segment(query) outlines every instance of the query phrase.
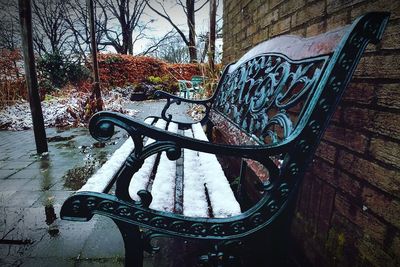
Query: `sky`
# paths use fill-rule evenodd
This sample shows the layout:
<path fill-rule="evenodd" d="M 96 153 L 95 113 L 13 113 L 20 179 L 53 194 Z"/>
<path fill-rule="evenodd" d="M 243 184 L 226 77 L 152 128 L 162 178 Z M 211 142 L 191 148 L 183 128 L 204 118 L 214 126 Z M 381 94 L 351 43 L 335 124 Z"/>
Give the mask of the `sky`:
<path fill-rule="evenodd" d="M 147 7 L 142 17 L 143 22 L 153 19 L 155 20 L 151 25 L 151 30 L 149 30 L 148 35 L 160 38 L 173 28 L 168 21 L 158 15 Z M 176 4 L 176 0 L 164 0 L 165 6 L 168 13 L 174 22 L 176 24 L 186 31 L 184 31 L 187 35 L 187 26 L 186 17 L 181 7 Z M 200 11 L 196 12 L 196 33 L 208 32 L 209 26 L 209 3 L 207 3 Z M 135 51 L 143 51 L 147 45 L 147 41 L 141 41 L 136 44 Z M 220 0 L 217 9 L 217 19 L 222 16 L 222 0 Z M 149 0 L 153 7 L 159 7 L 156 0 Z M 195 9 L 199 7 L 201 3 L 204 3 L 204 0 L 200 0 L 198 5 L 196 3 Z M 222 40 L 217 40 L 217 46 L 222 44 Z"/>

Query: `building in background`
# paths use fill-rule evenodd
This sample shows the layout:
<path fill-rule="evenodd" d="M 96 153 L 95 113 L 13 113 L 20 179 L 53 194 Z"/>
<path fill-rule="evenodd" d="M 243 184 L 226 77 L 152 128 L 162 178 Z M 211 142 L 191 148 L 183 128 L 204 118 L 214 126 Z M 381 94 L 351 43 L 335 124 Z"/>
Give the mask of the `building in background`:
<path fill-rule="evenodd" d="M 350 23 L 360 15 L 370 11 L 391 11 L 390 21 L 380 44 L 376 46 L 370 45 L 364 55 L 344 96 L 343 100 L 323 138 L 311 169 L 306 176 L 299 194 L 292 232 L 296 244 L 292 246 L 304 259 L 304 266 L 311 264 L 315 266 L 400 266 L 400 60 L 400 1 L 344 0 L 318 0 L 314 1 L 296 0 L 275 0 L 253 1 L 232 0 L 224 1 L 223 20 L 223 63 L 226 64 L 237 59 L 256 44 L 282 34 L 291 34 L 308 37 L 323 33 Z"/>

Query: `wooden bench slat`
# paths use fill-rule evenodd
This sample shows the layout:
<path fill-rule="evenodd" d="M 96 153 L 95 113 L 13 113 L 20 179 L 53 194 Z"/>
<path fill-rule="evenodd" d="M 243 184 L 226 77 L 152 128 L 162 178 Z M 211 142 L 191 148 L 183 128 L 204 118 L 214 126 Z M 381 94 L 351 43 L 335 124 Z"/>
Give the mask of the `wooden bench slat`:
<path fill-rule="evenodd" d="M 148 189 L 149 181 L 151 174 L 153 171 L 154 165 L 156 161 L 157 155 L 157 154 L 151 156 L 146 159 L 145 160 L 142 167 L 141 167 L 139 171 L 134 174 L 130 184 L 129 187 L 129 192 L 130 196 L 133 200 L 137 201 L 141 200 L 137 194 L 138 191 L 142 190 L 146 190 Z M 161 129 L 165 129 L 167 125 L 167 122 L 163 120 L 159 119 L 156 123 L 155 126 Z M 150 138 L 146 141 L 146 145 L 149 145 L 155 141 L 156 140 Z"/>
<path fill-rule="evenodd" d="M 83 191 L 104 192 L 112 180 L 112 179 L 117 173 L 120 169 L 124 163 L 126 159 L 133 150 L 134 148 L 134 144 L 131 138 L 128 138 L 97 171 L 88 180 L 78 191 Z M 149 124 L 153 124 L 154 118 L 149 118 L 144 121 Z"/>
<path fill-rule="evenodd" d="M 222 218 L 240 214 L 241 212 L 240 206 L 235 197 L 232 191 L 229 183 L 219 162 L 214 154 L 198 152 L 198 169 L 203 177 L 204 184 L 207 189 L 212 208 L 213 216 L 218 218 Z M 196 139 L 208 141 L 207 137 L 200 123 L 192 125 L 193 137 Z"/>
<path fill-rule="evenodd" d="M 187 149 L 184 149 L 184 181 L 183 210 L 183 214 L 187 216 L 194 217 L 209 217 L 209 211 L 204 185 L 204 178 L 198 169 L 198 153 L 199 152 Z M 184 131 L 184 135 L 188 137 L 193 138 L 193 133 L 191 129 Z"/>
<path fill-rule="evenodd" d="M 176 167 L 176 161 L 172 161 L 168 159 L 165 152 L 162 152 L 161 155 L 159 165 L 157 166 L 157 170 L 152 187 L 152 193 L 153 199 L 149 207 L 152 209 L 169 212 L 173 212 L 175 204 L 175 189 Z M 178 129 L 178 125 L 174 123 L 169 124 L 168 131 L 175 133 L 177 133 Z"/>
<path fill-rule="evenodd" d="M 180 179 L 183 186 L 177 188 L 176 181 L 179 174 L 178 172 L 177 161 L 170 161 L 166 156 L 165 152 L 161 153 L 159 161 L 157 161 L 158 155 L 153 155 L 145 160 L 144 164 L 138 172 L 134 174 L 129 187 L 129 193 L 132 199 L 137 201 L 141 198 L 136 194 L 140 190 L 149 190 L 152 194 L 153 198 L 150 208 L 157 210 L 168 212 L 175 212 L 178 205 L 178 212 L 182 211 L 185 216 L 196 217 L 228 217 L 240 213 L 240 205 L 236 200 L 222 169 L 216 157 L 210 154 L 184 149 L 183 152 L 183 175 Z M 193 129 L 183 131 L 184 135 L 189 137 L 207 141 L 208 140 L 202 129 L 201 124 L 196 124 Z M 164 129 L 168 128 L 167 130 L 174 133 L 178 133 L 178 125 L 174 123 L 170 123 L 166 128 L 166 122 L 160 119 L 154 126 Z M 155 141 L 148 138 L 146 145 L 150 144 Z M 153 181 L 151 181 L 151 177 L 152 173 L 156 173 Z M 157 162 L 159 166 L 154 166 Z M 176 203 L 182 201 L 183 199 L 183 203 Z M 206 177 L 211 174 L 210 178 Z"/>

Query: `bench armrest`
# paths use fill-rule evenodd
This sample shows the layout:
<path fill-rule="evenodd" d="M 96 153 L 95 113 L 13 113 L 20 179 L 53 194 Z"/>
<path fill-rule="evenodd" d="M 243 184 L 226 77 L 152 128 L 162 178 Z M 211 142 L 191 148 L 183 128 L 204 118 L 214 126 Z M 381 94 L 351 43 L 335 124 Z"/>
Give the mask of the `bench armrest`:
<path fill-rule="evenodd" d="M 163 151 L 166 151 L 168 158 L 172 160 L 178 159 L 181 153 L 181 149 L 184 148 L 207 153 L 234 156 L 242 158 L 246 158 L 256 160 L 266 167 L 270 173 L 271 182 L 278 174 L 279 170 L 275 164 L 270 158 L 270 156 L 275 156 L 283 152 L 282 150 L 287 149 L 288 143 L 284 143 L 267 145 L 236 145 L 218 144 L 187 137 L 160 129 L 120 113 L 107 111 L 103 111 L 95 114 L 91 119 L 89 125 L 89 129 L 92 136 L 100 141 L 108 140 L 114 134 L 114 124 L 126 130 L 132 138 L 135 144 L 134 157 L 141 161 L 153 154 Z M 157 141 L 145 147 L 144 148 L 143 142 L 144 135 Z"/>
<path fill-rule="evenodd" d="M 200 124 L 204 122 L 208 119 L 208 115 L 210 110 L 213 98 L 206 99 L 202 100 L 196 100 L 188 99 L 173 95 L 169 93 L 162 91 L 159 90 L 155 92 L 156 97 L 157 96 L 166 98 L 167 102 L 164 107 L 161 113 L 161 117 L 165 120 L 169 122 L 174 122 L 179 123 L 185 125 L 189 125 L 195 123 L 199 122 L 198 121 L 191 123 L 178 121 L 174 120 L 172 114 L 167 114 L 167 111 L 172 104 L 176 104 L 179 105 L 183 102 L 185 103 L 201 105 L 205 107 L 205 116 L 201 119 Z"/>

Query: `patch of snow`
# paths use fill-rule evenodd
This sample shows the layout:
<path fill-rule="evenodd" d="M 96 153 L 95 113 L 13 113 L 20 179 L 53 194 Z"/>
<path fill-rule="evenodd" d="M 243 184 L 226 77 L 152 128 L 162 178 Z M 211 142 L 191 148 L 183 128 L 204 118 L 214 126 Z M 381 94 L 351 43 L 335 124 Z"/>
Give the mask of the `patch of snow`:
<path fill-rule="evenodd" d="M 174 208 L 175 200 L 175 189 L 176 167 L 176 161 L 172 161 L 167 158 L 166 152 L 162 152 L 161 155 L 160 160 L 154 180 L 152 188 L 152 192 L 153 200 L 149 207 L 152 209 L 169 212 L 173 212 Z M 170 123 L 168 131 L 176 133 L 178 129 L 178 125 L 175 123 Z"/>
<path fill-rule="evenodd" d="M 68 96 L 56 97 L 50 100 L 42 101 L 41 103 L 43 114 L 45 127 L 84 126 L 78 115 L 84 113 L 83 102 L 89 97 L 89 93 L 84 93 L 75 91 L 71 91 Z M 15 130 L 26 130 L 32 128 L 32 120 L 29 102 L 22 100 L 12 105 L 0 110 L 0 129 Z M 136 110 L 128 109 L 124 109 L 125 103 L 129 102 L 129 98 L 124 98 L 120 92 L 116 91 L 111 91 L 103 94 L 103 101 L 105 110 L 118 111 L 133 116 L 138 112 Z"/>
<path fill-rule="evenodd" d="M 212 209 L 215 217 L 220 218 L 241 214 L 240 206 L 235 197 L 232 191 L 228 181 L 215 155 L 207 153 L 199 152 L 198 155 L 198 166 L 199 172 L 203 177 L 205 186 L 207 187 Z M 206 136 L 200 123 L 195 123 L 192 127 L 194 138 L 205 141 L 209 141 Z"/>
<path fill-rule="evenodd" d="M 120 148 L 115 151 L 112 155 L 102 166 L 97 172 L 90 177 L 84 186 L 77 191 L 86 191 L 103 192 L 106 188 L 115 174 L 117 173 L 124 163 L 126 159 L 132 152 L 134 148 L 134 144 L 132 138 L 128 138 L 121 146 Z M 146 119 L 145 122 L 149 124 L 154 120 L 152 119 Z"/>
<path fill-rule="evenodd" d="M 134 174 L 129 186 L 129 194 L 132 200 L 139 201 L 140 197 L 136 193 L 141 190 L 146 190 L 149 183 L 149 179 L 153 169 L 157 156 L 157 154 L 155 154 L 151 156 L 147 158 L 146 158 L 141 168 Z M 159 119 L 155 125 L 155 127 L 157 127 L 161 129 L 165 129 L 166 127 L 166 121 Z M 146 146 L 151 144 L 152 143 L 156 141 L 150 138 L 146 141 Z"/>
<path fill-rule="evenodd" d="M 204 176 L 200 172 L 198 168 L 199 163 L 198 160 L 198 152 L 193 150 L 184 149 L 184 183 L 183 206 L 183 213 L 185 216 L 198 217 L 208 217 L 208 205 L 204 185 Z M 193 134 L 191 130 L 185 130 L 184 135 L 188 137 L 193 138 Z"/>

